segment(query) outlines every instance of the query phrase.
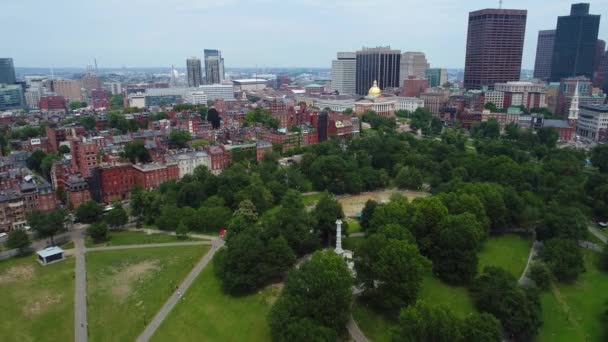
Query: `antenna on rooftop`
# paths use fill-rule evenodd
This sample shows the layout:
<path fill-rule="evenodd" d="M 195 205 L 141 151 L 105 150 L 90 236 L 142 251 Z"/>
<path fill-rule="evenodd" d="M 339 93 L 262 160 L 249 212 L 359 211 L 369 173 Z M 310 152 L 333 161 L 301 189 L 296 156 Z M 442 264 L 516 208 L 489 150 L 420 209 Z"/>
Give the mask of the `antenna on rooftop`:
<path fill-rule="evenodd" d="M 499 9 L 502 9 L 503 1 L 504 0 L 499 0 Z"/>

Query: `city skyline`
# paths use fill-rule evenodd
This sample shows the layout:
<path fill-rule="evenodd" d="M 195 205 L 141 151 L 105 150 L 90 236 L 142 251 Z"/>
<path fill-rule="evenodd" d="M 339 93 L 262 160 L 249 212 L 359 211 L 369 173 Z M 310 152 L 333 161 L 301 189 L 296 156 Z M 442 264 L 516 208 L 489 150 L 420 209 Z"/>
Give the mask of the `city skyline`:
<path fill-rule="evenodd" d="M 9 26 L 14 25 L 20 28 L 7 38 L 2 57 L 12 57 L 16 67 L 84 67 L 97 58 L 100 67 L 157 67 L 174 64 L 181 66 L 189 56 L 203 57 L 203 49 L 218 48 L 227 59 L 227 68 L 242 67 L 316 67 L 329 68 L 337 51 L 355 51 L 364 46 L 373 47 L 385 44 L 402 51 L 420 51 L 425 53 L 431 67 L 464 68 L 468 12 L 481 9 L 498 7 L 498 1 L 475 0 L 464 3 L 454 0 L 434 0 L 413 6 L 415 2 L 386 0 L 368 1 L 360 0 L 324 2 L 315 0 L 300 0 L 287 4 L 274 0 L 243 1 L 239 0 L 198 1 L 184 0 L 168 3 L 155 0 L 145 2 L 137 0 L 126 3 L 113 0 L 101 2 L 83 3 L 71 0 L 59 0 L 52 4 L 42 3 L 32 6 L 31 1 L 10 2 L 2 6 L 7 9 L 0 14 L 0 19 Z M 528 9 L 528 15 L 522 69 L 533 69 L 538 31 L 555 28 L 558 16 L 568 12 L 573 1 L 554 1 L 542 4 L 516 0 L 504 2 L 503 9 Z M 26 13 L 28 19 L 52 28 L 43 35 L 32 25 L 22 25 Z M 608 3 L 591 1 L 591 13 L 608 13 Z M 388 29 L 369 15 L 370 10 L 382 11 L 382 22 L 394 22 L 393 28 Z M 608 39 L 608 24 L 600 23 L 599 39 Z M 69 16 L 75 10 L 96 15 Z M 269 45 L 275 47 L 280 53 L 267 53 Z M 74 31 L 73 25 L 85 28 Z M 306 21 L 294 19 L 301 19 L 306 12 Z M 31 42 L 24 46 L 23 41 Z"/>

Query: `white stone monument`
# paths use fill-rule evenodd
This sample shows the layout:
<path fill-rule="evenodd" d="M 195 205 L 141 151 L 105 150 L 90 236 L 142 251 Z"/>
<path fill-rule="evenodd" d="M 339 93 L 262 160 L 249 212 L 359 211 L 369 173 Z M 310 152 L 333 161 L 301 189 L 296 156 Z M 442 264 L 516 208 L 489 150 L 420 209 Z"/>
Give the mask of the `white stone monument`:
<path fill-rule="evenodd" d="M 339 255 L 343 255 L 344 251 L 342 247 L 342 224 L 343 222 L 339 219 L 335 222 L 337 226 L 336 229 L 337 229 L 336 234 L 336 244 L 335 253 Z"/>

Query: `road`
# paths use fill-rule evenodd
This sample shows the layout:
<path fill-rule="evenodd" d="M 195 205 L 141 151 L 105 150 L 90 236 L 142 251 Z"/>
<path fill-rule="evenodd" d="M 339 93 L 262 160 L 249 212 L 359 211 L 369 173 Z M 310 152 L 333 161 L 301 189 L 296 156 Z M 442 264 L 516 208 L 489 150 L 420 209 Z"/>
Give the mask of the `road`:
<path fill-rule="evenodd" d="M 224 244 L 223 240 L 216 239 L 212 241 L 212 247 L 208 252 L 191 271 L 183 282 L 179 286 L 148 325 L 137 339 L 136 342 L 144 342 L 150 339 L 166 317 L 176 305 L 183 294 L 185 294 L 188 289 L 196 278 L 212 259 L 214 255 Z"/>
<path fill-rule="evenodd" d="M 209 241 L 195 241 L 193 242 L 185 242 L 163 243 L 142 244 L 132 245 L 109 246 L 103 247 L 99 247 L 87 248 L 86 252 L 117 250 L 141 248 L 165 247 L 182 246 L 208 245 L 210 245 L 213 243 Z"/>
<path fill-rule="evenodd" d="M 75 296 L 74 317 L 75 341 L 80 342 L 86 342 L 88 337 L 87 332 L 88 325 L 87 322 L 87 306 L 86 301 L 87 297 L 86 292 L 86 267 L 85 254 L 86 250 L 84 242 L 84 231 L 74 231 L 72 235 L 75 247 Z"/>

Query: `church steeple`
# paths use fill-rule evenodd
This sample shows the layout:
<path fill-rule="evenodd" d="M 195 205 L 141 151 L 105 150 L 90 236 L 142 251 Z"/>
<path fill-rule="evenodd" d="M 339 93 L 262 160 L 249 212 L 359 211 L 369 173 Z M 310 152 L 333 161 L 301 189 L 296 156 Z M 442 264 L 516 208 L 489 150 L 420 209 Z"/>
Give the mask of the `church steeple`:
<path fill-rule="evenodd" d="M 577 82 L 574 94 L 572 98 L 569 113 L 568 120 L 570 123 L 575 125 L 579 115 L 579 82 Z"/>

